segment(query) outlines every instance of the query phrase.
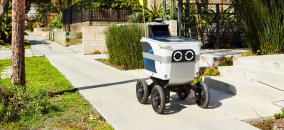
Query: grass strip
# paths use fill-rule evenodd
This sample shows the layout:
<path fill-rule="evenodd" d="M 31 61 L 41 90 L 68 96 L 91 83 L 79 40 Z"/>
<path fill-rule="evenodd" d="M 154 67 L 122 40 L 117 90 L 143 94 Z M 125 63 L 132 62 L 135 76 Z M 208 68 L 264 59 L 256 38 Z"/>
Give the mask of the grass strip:
<path fill-rule="evenodd" d="M 11 87 L 11 79 L 0 79 L 0 98 L 2 98 L 2 102 L 0 102 L 0 128 L 7 129 L 82 129 L 113 129 L 110 125 L 106 123 L 102 117 L 95 111 L 89 102 L 85 99 L 80 94 L 72 85 L 55 67 L 51 65 L 47 58 L 43 57 L 28 57 L 25 59 L 26 67 L 26 90 L 23 92 L 21 88 L 15 89 L 17 87 Z M 0 71 L 2 71 L 5 67 L 12 66 L 12 61 L 8 59 L 6 60 L 0 60 Z M 4 104 L 6 99 L 11 104 Z M 14 105 L 14 107 L 10 107 Z M 8 93 L 13 92 L 15 93 Z"/>
<path fill-rule="evenodd" d="M 0 43 L 0 51 L 3 50 L 12 50 L 12 46 L 8 44 L 6 44 Z M 27 49 L 31 49 L 31 45 L 30 45 L 28 40 L 26 38 L 25 40 L 25 44 L 24 48 Z M 1 49 L 3 47 L 6 49 Z"/>

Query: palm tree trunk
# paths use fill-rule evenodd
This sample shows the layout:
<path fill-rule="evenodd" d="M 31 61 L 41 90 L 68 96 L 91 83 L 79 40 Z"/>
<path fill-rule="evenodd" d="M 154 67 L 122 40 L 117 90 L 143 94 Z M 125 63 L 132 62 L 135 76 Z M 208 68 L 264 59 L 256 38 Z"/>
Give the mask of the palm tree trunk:
<path fill-rule="evenodd" d="M 24 27 L 25 19 L 25 0 L 12 0 L 12 5 L 13 3 L 12 10 L 12 55 L 12 77 L 11 75 L 12 80 L 12 84 L 16 83 L 20 85 L 21 86 L 25 86 L 25 58 L 24 39 L 24 33 L 25 25 Z"/>

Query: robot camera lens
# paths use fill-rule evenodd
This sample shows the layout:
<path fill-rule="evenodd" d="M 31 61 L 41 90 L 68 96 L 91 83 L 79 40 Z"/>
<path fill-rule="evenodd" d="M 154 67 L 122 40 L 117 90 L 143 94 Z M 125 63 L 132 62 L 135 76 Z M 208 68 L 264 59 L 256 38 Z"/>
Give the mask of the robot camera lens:
<path fill-rule="evenodd" d="M 193 59 L 194 57 L 194 53 L 191 51 L 187 51 L 185 55 L 185 59 L 189 61 Z"/>
<path fill-rule="evenodd" d="M 182 58 L 182 53 L 179 51 L 177 51 L 175 52 L 173 57 L 175 61 L 180 61 Z"/>

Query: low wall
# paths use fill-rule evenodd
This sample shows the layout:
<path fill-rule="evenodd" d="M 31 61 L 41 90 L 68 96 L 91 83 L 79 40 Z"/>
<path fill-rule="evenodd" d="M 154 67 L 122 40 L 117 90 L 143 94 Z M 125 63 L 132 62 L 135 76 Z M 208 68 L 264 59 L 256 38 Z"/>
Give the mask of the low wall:
<path fill-rule="evenodd" d="M 83 26 L 82 38 L 83 44 L 83 54 L 89 54 L 94 52 L 95 51 L 100 51 L 98 52 L 103 53 L 107 52 L 107 50 L 105 42 L 105 37 L 104 30 L 109 26 Z"/>
<path fill-rule="evenodd" d="M 173 36 L 177 36 L 177 20 L 171 20 L 169 21 L 165 21 L 166 24 L 169 24 L 169 29 L 172 37 Z"/>
<path fill-rule="evenodd" d="M 49 31 L 43 31 L 48 29 L 44 28 L 34 28 L 34 32 L 35 34 L 40 36 L 44 38 L 49 38 Z M 62 29 L 53 29 L 53 31 L 62 31 Z"/>
<path fill-rule="evenodd" d="M 44 38 L 48 38 L 48 32 L 46 31 L 41 31 L 46 28 L 34 28 L 34 32 L 35 34 L 40 36 Z"/>
<path fill-rule="evenodd" d="M 49 31 L 49 40 L 51 40 L 61 44 L 65 46 L 71 45 L 75 45 L 83 43 L 82 42 L 82 34 L 80 33 L 71 32 L 59 31 Z"/>
<path fill-rule="evenodd" d="M 64 31 L 53 31 L 54 35 L 54 41 L 64 45 L 66 46 L 66 32 Z"/>

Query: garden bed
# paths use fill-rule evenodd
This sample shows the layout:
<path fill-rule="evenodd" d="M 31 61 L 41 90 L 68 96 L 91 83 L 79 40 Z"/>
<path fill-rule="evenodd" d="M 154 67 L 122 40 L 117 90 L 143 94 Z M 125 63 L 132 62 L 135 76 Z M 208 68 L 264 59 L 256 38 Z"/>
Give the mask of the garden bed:
<path fill-rule="evenodd" d="M 103 119 L 92 106 L 72 85 L 55 67 L 51 65 L 49 61 L 44 57 L 32 57 L 26 58 L 26 90 L 22 91 L 21 87 L 11 87 L 11 79 L 0 79 L 0 100 L 0 128 L 7 129 L 114 129 L 109 124 L 105 123 Z M 10 60 L 0 60 L 0 73 L 4 68 L 12 65 L 12 61 Z M 18 102 L 9 102 L 12 96 Z M 12 95 L 17 91 L 18 95 Z M 5 105 L 5 101 L 10 103 Z M 10 95 L 10 98 L 4 95 Z M 11 106 L 19 106 L 16 108 Z"/>
<path fill-rule="evenodd" d="M 121 70 L 126 70 L 125 67 L 111 64 L 108 60 L 109 59 L 95 59 L 98 61 L 107 65 L 115 68 Z"/>
<path fill-rule="evenodd" d="M 271 129 L 278 130 L 284 130 L 284 119 L 271 119 L 269 120 L 264 120 L 256 121 L 248 122 L 250 125 L 251 123 L 251 125 L 263 130 L 273 130 Z"/>

